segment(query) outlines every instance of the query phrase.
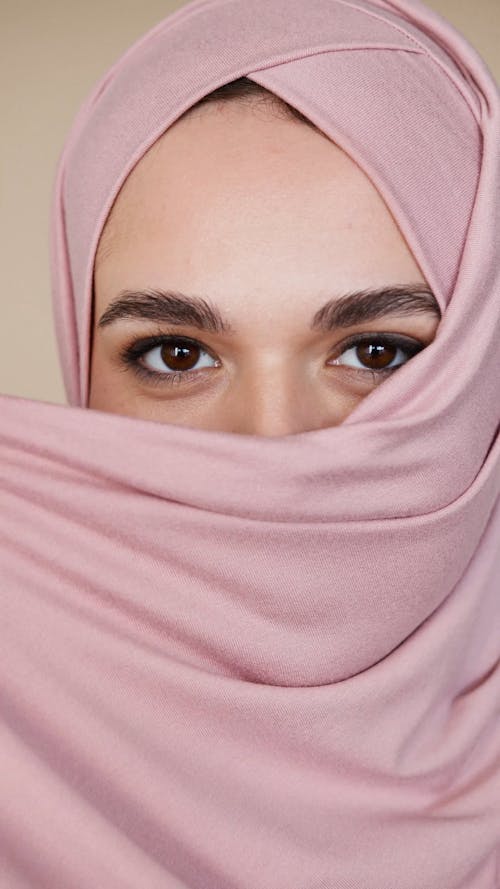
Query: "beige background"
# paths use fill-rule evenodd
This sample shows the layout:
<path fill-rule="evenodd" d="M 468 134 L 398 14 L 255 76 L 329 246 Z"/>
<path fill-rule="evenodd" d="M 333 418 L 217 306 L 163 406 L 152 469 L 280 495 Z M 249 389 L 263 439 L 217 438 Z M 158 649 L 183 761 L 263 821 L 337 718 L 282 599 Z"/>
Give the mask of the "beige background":
<path fill-rule="evenodd" d="M 0 393 L 62 403 L 66 401 L 58 363 L 56 343 L 52 327 L 48 258 L 48 212 L 51 186 L 57 157 L 76 110 L 96 81 L 119 55 L 141 34 L 184 3 L 179 0 L 37 0 L 0 0 L 1 144 L 1 224 L 3 308 L 0 341 Z M 458 28 L 480 52 L 500 81 L 500 0 L 428 0 L 428 4 Z"/>

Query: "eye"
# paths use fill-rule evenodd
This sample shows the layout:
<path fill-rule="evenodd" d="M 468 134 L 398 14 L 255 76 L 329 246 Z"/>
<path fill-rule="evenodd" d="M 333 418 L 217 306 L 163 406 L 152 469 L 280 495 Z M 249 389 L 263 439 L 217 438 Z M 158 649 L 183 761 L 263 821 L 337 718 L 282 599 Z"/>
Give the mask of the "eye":
<path fill-rule="evenodd" d="M 205 359 L 199 357 L 201 355 L 208 356 L 208 353 L 202 349 L 200 344 L 193 342 L 181 340 L 173 340 L 171 341 L 165 341 L 157 347 L 143 353 L 143 360 L 148 355 L 151 357 L 145 363 L 145 365 L 156 372 L 164 372 L 167 367 L 171 372 L 186 371 L 191 371 L 197 367 L 201 360 L 201 365 L 196 368 L 210 366 Z"/>
<path fill-rule="evenodd" d="M 351 338 L 342 344 L 344 348 L 337 358 L 329 363 L 336 365 L 344 365 L 359 371 L 371 372 L 379 375 L 394 370 L 406 362 L 425 347 L 423 343 L 401 335 L 391 334 L 366 333 Z"/>
<path fill-rule="evenodd" d="M 127 368 L 131 368 L 138 377 L 154 384 L 179 385 L 199 376 L 201 371 L 208 367 L 218 367 L 221 363 L 195 339 L 163 334 L 135 341 L 126 346 L 120 354 L 120 361 Z M 366 376 L 379 377 L 391 373 L 425 347 L 422 342 L 397 334 L 377 333 L 372 332 L 353 336 L 340 345 L 342 349 L 329 364 L 346 366 L 356 373 Z"/>
<path fill-rule="evenodd" d="M 136 375 L 151 382 L 174 384 L 189 379 L 205 367 L 218 366 L 216 360 L 202 346 L 198 341 L 185 337 L 160 335 L 133 342 L 125 348 L 119 357 L 126 366 L 131 367 Z M 216 364 L 210 364 L 211 360 Z"/>

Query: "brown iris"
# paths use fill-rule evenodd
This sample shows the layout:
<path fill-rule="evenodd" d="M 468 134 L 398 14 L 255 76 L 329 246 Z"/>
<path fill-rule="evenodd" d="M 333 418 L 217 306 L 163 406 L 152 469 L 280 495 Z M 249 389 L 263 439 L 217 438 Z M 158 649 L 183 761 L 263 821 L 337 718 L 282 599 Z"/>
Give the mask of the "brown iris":
<path fill-rule="evenodd" d="M 361 363 L 367 363 L 369 369 L 383 369 L 393 361 L 398 351 L 398 347 L 393 345 L 377 343 L 369 343 L 367 344 L 361 344 L 356 347 L 356 355 Z"/>
<path fill-rule="evenodd" d="M 161 348 L 161 357 L 166 366 L 175 371 L 189 371 L 196 365 L 200 357 L 200 347 L 193 343 L 182 343 L 177 342 L 165 343 Z M 359 344 L 356 348 L 356 354 L 359 361 L 370 369 L 383 369 L 392 363 L 398 351 L 398 347 L 385 343 L 370 342 L 366 344 Z"/>
<path fill-rule="evenodd" d="M 187 344 L 165 343 L 161 349 L 161 357 L 165 364 L 173 370 L 180 371 L 191 370 L 199 360 L 200 347 L 193 344 Z"/>

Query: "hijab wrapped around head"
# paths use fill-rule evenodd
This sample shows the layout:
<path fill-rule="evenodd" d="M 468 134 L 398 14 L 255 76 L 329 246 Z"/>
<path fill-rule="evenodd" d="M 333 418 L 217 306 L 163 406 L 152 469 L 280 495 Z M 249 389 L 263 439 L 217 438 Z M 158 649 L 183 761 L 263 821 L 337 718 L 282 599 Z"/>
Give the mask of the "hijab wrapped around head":
<path fill-rule="evenodd" d="M 0 438 L 0 569 L 3 600 L 0 855 L 8 889 L 137 889 L 494 889 L 500 885 L 499 639 L 500 513 L 500 265 L 498 261 L 500 197 L 500 107 L 498 89 L 480 57 L 454 29 L 414 0 L 197 0 L 162 21 L 113 66 L 80 111 L 62 155 L 55 190 L 52 244 L 55 322 L 69 405 L 2 396 Z M 104 221 L 128 173 L 160 135 L 200 97 L 245 75 L 296 107 L 356 161 L 381 191 L 444 313 L 434 341 L 367 397 L 340 426 L 277 438 L 256 437 L 188 428 L 87 409 L 93 261 Z"/>

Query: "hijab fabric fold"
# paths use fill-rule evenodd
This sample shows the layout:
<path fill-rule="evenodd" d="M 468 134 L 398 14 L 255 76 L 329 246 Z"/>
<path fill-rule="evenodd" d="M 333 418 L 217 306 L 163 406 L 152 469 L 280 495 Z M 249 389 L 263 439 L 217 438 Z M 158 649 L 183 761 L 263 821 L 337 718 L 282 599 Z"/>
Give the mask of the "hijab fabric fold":
<path fill-rule="evenodd" d="M 500 885 L 500 435 L 500 106 L 498 88 L 481 58 L 456 30 L 417 0 L 194 0 L 161 22 L 117 61 L 81 108 L 61 155 L 54 192 L 51 245 L 54 319 L 68 405 L 0 396 L 0 570 L 3 618 L 0 670 L 1 726 L 0 887 L 7 889 L 422 889 L 498 889 Z M 148 148 L 201 96 L 245 75 L 296 107 L 351 156 L 372 180 L 390 208 L 444 313 L 434 341 L 360 403 L 340 426 L 278 438 L 264 438 L 194 429 L 91 410 L 87 407 L 95 252 L 104 223 L 124 181 Z"/>

